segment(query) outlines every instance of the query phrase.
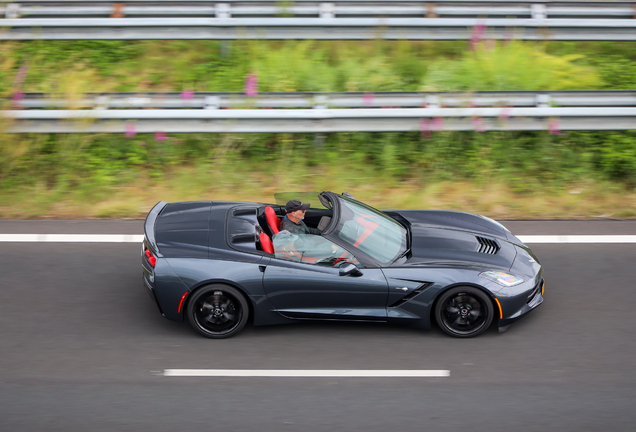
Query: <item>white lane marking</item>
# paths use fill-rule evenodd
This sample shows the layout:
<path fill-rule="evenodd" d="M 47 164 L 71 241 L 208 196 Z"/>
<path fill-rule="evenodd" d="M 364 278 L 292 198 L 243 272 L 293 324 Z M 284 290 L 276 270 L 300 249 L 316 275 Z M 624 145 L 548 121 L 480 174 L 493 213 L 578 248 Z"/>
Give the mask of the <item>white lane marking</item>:
<path fill-rule="evenodd" d="M 108 234 L 0 234 L 0 242 L 66 242 L 89 243 L 142 243 L 144 236 L 142 235 Z"/>
<path fill-rule="evenodd" d="M 307 377 L 312 378 L 335 377 L 351 378 L 368 377 L 372 378 L 393 377 L 446 377 L 450 376 L 450 370 L 254 370 L 232 369 L 167 369 L 163 371 L 163 376 L 190 377 Z"/>
<path fill-rule="evenodd" d="M 144 235 L 120 234 L 0 234 L 0 242 L 60 242 L 83 243 L 139 243 L 143 241 Z M 517 237 L 523 242 L 529 244 L 613 244 L 636 243 L 636 235 L 521 235 Z"/>
<path fill-rule="evenodd" d="M 595 244 L 610 243 L 636 243 L 636 235 L 532 235 L 522 236 L 517 236 L 523 243 L 537 243 L 578 244 L 591 243 Z"/>

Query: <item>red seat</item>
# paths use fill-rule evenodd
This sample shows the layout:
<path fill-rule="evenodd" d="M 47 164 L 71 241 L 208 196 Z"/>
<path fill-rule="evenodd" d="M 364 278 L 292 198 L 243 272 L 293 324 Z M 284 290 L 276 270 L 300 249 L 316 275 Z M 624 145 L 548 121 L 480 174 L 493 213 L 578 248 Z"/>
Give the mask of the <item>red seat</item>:
<path fill-rule="evenodd" d="M 271 206 L 267 206 L 265 209 L 265 213 L 268 224 L 274 235 L 279 233 L 281 221 L 277 216 L 274 210 Z"/>
<path fill-rule="evenodd" d="M 273 244 L 269 236 L 265 233 L 261 233 L 260 236 L 260 242 L 264 252 L 272 254 L 274 254 L 274 249 Z"/>

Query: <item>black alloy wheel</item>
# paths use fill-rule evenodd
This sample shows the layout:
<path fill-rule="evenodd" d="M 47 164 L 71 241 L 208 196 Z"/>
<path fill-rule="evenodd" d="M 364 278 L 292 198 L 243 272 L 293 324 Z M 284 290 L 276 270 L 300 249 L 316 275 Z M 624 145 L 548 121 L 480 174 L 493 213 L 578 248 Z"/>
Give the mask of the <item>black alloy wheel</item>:
<path fill-rule="evenodd" d="M 188 302 L 187 315 L 189 322 L 196 331 L 206 337 L 219 339 L 230 337 L 239 332 L 246 324 L 249 314 L 249 309 L 247 301 L 241 292 L 234 288 L 226 285 L 214 284 L 206 286 L 195 292 Z"/>
<path fill-rule="evenodd" d="M 494 312 L 491 300 L 484 292 L 479 289 L 472 287 L 455 287 L 442 294 L 437 303 L 435 309 L 435 314 L 437 322 L 441 329 L 446 333 L 452 336 L 460 338 L 467 338 L 476 336 L 487 330 L 493 319 Z"/>

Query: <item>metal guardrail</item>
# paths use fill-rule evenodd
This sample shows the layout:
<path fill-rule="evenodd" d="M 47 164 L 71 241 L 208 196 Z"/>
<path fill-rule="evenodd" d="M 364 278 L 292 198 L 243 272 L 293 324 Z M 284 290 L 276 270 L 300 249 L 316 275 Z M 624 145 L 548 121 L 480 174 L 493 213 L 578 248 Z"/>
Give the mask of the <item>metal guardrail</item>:
<path fill-rule="evenodd" d="M 633 0 L 600 1 L 588 0 L 511 0 L 444 0 L 438 1 L 402 0 L 391 2 L 379 0 L 297 0 L 288 2 L 273 0 L 224 0 L 218 1 L 200 0 L 22 0 L 0 5 L 0 13 L 13 15 L 6 18 L 54 16 L 99 16 L 106 17 L 114 15 L 137 16 L 220 16 L 226 17 L 233 16 L 381 16 L 449 17 L 458 16 L 510 16 L 536 18 L 538 14 L 542 17 L 634 17 Z"/>
<path fill-rule="evenodd" d="M 0 7 L 0 28 L 0 40 L 69 39 L 217 39 L 222 40 L 245 39 L 359 39 L 461 40 L 475 37 L 474 28 L 478 28 L 482 39 L 622 40 L 636 40 L 636 2 L 556 2 L 448 1 L 436 2 L 408 1 L 390 2 L 351 0 L 326 2 L 299 0 L 293 2 L 259 1 L 227 1 L 215 3 L 194 0 L 178 1 L 135 1 L 127 2 L 83 1 L 25 1 Z"/>
<path fill-rule="evenodd" d="M 272 0 L 224 0 L 220 1 L 200 0 L 110 0 L 23 0 L 0 5 L 0 13 L 7 18 L 86 17 L 136 17 L 177 16 L 226 18 L 235 17 L 319 17 L 323 18 L 346 17 L 390 17 L 394 16 L 405 17 L 449 18 L 456 17 L 508 17 L 546 19 L 551 18 L 634 18 L 634 1 L 548 1 L 460 0 L 425 1 L 403 0 L 391 2 L 375 0 L 298 0 L 287 2 Z"/>
<path fill-rule="evenodd" d="M 0 40 L 236 40 L 244 39 L 279 40 L 287 39 L 342 40 L 464 40 L 473 39 L 478 32 L 480 39 L 507 40 L 613 41 L 636 41 L 636 20 L 588 19 L 538 19 L 433 18 L 230 18 L 226 19 L 210 18 L 90 18 L 70 19 L 0 19 L 0 27 L 5 28 L 0 34 Z"/>
<path fill-rule="evenodd" d="M 16 108 L 25 109 L 67 108 L 102 109 L 169 109 L 187 108 L 191 109 L 284 108 L 389 108 L 442 107 L 636 107 L 636 90 L 630 91 L 495 91 L 463 92 L 352 92 L 335 93 L 315 92 L 289 93 L 261 93 L 256 96 L 247 96 L 242 93 L 185 92 L 181 93 L 107 93 L 85 94 L 80 99 L 68 101 L 49 94 L 31 93 L 21 95 L 14 103 Z"/>
<path fill-rule="evenodd" d="M 94 109 L 14 109 L 0 112 L 0 116 L 8 119 L 6 132 L 19 133 L 166 133 L 266 133 L 273 132 L 318 133 L 354 131 L 384 132 L 393 131 L 420 131 L 424 133 L 439 131 L 548 130 L 554 133 L 563 130 L 636 130 L 636 92 L 617 92 L 482 92 L 470 94 L 449 93 L 299 94 L 265 94 L 249 98 L 239 94 L 182 94 L 178 99 L 176 94 L 153 95 L 155 99 L 137 95 L 99 95 L 78 102 Z M 71 103 L 37 95 L 28 95 L 19 103 L 21 107 L 59 107 L 61 103 Z M 255 109 L 259 101 L 266 101 L 267 109 Z M 377 107 L 390 101 L 394 107 Z M 242 109 L 220 109 L 235 108 L 242 105 Z"/>

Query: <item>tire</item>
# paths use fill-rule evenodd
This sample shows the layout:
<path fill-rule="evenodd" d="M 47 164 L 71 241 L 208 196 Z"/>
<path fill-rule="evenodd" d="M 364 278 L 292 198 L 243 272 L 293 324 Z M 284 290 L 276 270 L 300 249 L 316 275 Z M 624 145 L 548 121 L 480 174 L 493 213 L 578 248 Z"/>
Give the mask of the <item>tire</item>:
<path fill-rule="evenodd" d="M 218 339 L 231 337 L 240 331 L 246 324 L 249 314 L 248 302 L 240 291 L 230 286 L 218 284 L 213 284 L 204 287 L 195 292 L 189 301 L 186 314 L 189 322 L 195 331 L 208 338 Z"/>
<path fill-rule="evenodd" d="M 467 338 L 474 337 L 486 331 L 492 322 L 494 314 L 494 308 L 489 296 L 479 289 L 472 287 L 455 287 L 443 293 L 436 303 L 435 310 L 435 316 L 438 324 L 442 331 L 451 336 L 461 338 Z"/>

